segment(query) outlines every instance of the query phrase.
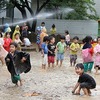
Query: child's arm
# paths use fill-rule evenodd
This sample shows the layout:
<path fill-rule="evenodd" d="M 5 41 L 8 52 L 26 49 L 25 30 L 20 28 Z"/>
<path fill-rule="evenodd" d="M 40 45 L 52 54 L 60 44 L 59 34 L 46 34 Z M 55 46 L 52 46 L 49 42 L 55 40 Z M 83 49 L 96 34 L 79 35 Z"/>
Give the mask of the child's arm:
<path fill-rule="evenodd" d="M 70 50 L 75 51 L 76 51 L 76 50 L 72 44 L 70 46 Z"/>
<path fill-rule="evenodd" d="M 78 87 L 79 87 L 80 83 L 78 81 L 77 83 L 72 91 L 73 95 Z"/>
<path fill-rule="evenodd" d="M 41 52 L 43 58 L 44 56 L 44 50 L 42 48 Z"/>

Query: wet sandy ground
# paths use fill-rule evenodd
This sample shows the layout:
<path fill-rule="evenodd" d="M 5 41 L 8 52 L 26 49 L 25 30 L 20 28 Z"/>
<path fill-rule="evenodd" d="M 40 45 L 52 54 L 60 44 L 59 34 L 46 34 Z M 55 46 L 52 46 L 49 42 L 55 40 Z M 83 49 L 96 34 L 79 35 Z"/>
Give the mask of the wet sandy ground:
<path fill-rule="evenodd" d="M 74 67 L 70 67 L 69 64 L 69 53 L 68 51 L 65 55 L 65 60 L 64 60 L 62 68 L 56 67 L 54 69 L 50 68 L 50 69 L 46 71 L 42 71 L 41 68 L 41 57 L 40 53 L 32 52 L 30 52 L 31 55 L 32 69 L 29 73 L 25 74 L 21 74 L 21 76 L 23 80 L 23 86 L 19 87 L 14 86 L 14 84 L 12 84 L 10 77 L 10 75 L 7 70 L 6 67 L 7 66 L 1 66 L 1 62 L 0 65 L 0 100 L 99 100 L 100 94 L 100 75 L 94 75 L 94 69 L 93 72 L 89 75 L 92 75 L 95 79 L 97 82 L 97 88 L 94 90 L 92 90 L 92 96 L 89 97 L 79 96 L 72 95 L 71 92 L 73 87 L 77 81 L 78 77 L 75 72 L 74 69 Z M 32 92 L 40 93 L 40 95 L 36 96 L 26 96 L 27 93 L 34 93 Z M 82 62 L 82 60 L 80 54 L 79 55 L 77 62 Z"/>

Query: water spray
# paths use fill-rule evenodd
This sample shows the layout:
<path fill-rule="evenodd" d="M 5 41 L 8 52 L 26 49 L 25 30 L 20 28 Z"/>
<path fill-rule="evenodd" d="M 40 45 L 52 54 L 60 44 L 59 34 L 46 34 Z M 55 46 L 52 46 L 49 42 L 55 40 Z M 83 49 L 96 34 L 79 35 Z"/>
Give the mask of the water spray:
<path fill-rule="evenodd" d="M 39 19 L 44 19 L 52 16 L 56 13 L 54 12 L 50 12 L 46 13 L 41 13 L 37 15 L 34 17 L 29 18 L 25 20 L 23 20 L 16 22 L 12 23 L 8 23 L 10 27 L 11 26 L 20 24 L 30 21 L 32 21 L 36 19 L 38 20 Z M 63 9 L 58 11 L 59 13 L 63 12 L 68 14 L 70 12 L 74 10 L 75 9 L 69 8 L 63 8 Z M 0 25 L 0 27 L 4 26 L 4 24 L 2 25 Z"/>

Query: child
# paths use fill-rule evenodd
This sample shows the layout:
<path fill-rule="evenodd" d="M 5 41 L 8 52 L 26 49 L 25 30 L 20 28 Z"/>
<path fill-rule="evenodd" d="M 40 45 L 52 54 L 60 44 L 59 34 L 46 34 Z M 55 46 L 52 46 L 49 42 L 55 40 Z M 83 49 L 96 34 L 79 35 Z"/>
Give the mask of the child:
<path fill-rule="evenodd" d="M 86 36 L 83 42 L 84 42 L 83 49 L 82 47 L 83 51 L 82 49 L 82 55 L 84 67 L 84 71 L 87 72 L 87 71 L 91 72 L 93 65 L 93 61 L 92 57 L 93 53 L 92 44 L 91 46 L 92 37 L 90 36 Z"/>
<path fill-rule="evenodd" d="M 95 60 L 94 62 L 95 64 L 96 73 L 94 74 L 98 74 L 98 69 L 100 69 L 100 37 L 97 38 L 98 43 L 94 48 Z"/>
<path fill-rule="evenodd" d="M 59 60 L 60 62 L 60 68 L 62 65 L 62 63 L 64 59 L 64 54 L 66 50 L 65 37 L 66 36 L 61 36 L 60 38 L 60 42 L 58 42 L 56 47 L 57 49 L 57 67 L 58 65 Z"/>
<path fill-rule="evenodd" d="M 55 35 L 57 30 L 56 31 L 56 27 L 55 24 L 53 24 L 51 29 L 50 30 L 51 35 Z"/>
<path fill-rule="evenodd" d="M 22 42 L 20 39 L 20 34 L 18 33 L 16 33 L 14 37 L 14 42 L 18 44 L 18 50 L 21 50 L 21 46 Z"/>
<path fill-rule="evenodd" d="M 75 66 L 77 58 L 77 52 L 79 51 L 80 47 L 80 45 L 78 43 L 79 39 L 76 35 L 73 39 L 73 42 L 70 46 L 70 64 L 71 66 Z"/>
<path fill-rule="evenodd" d="M 2 32 L 0 32 L 0 59 L 2 63 L 3 66 L 5 63 L 4 58 L 6 57 L 7 53 L 7 52 L 3 47 L 4 41 L 2 37 L 3 37 Z"/>
<path fill-rule="evenodd" d="M 78 81 L 73 90 L 72 93 L 76 95 L 80 95 L 81 88 L 83 90 L 84 94 L 84 95 L 89 96 L 91 95 L 91 93 L 90 89 L 92 89 L 96 88 L 96 83 L 94 79 L 92 79 L 94 78 L 89 75 L 84 73 L 84 65 L 81 63 L 80 63 L 76 65 L 75 69 L 76 73 L 80 76 L 79 77 Z M 76 92 L 77 87 L 78 89 Z"/>
<path fill-rule="evenodd" d="M 49 37 L 48 52 L 48 66 L 50 69 L 50 63 L 52 63 L 52 67 L 54 68 L 55 56 L 55 52 L 56 46 L 54 45 L 55 41 L 55 38 L 52 36 Z"/>
<path fill-rule="evenodd" d="M 22 85 L 22 81 L 20 77 L 20 75 L 22 72 L 26 73 L 30 71 L 31 67 L 30 60 L 30 55 L 26 53 L 22 52 L 19 52 L 15 49 L 17 49 L 17 44 L 13 42 L 13 43 L 10 44 L 10 52 L 8 54 L 5 59 L 8 70 L 10 72 L 11 76 L 12 82 L 18 86 L 19 84 L 18 83 L 19 81 L 21 86 Z"/>
<path fill-rule="evenodd" d="M 5 50 L 9 52 L 10 48 L 10 43 L 11 45 L 12 39 L 10 37 L 10 33 L 8 32 L 6 32 L 4 39 L 4 45 L 3 46 Z"/>
<path fill-rule="evenodd" d="M 20 33 L 20 27 L 17 25 L 15 28 L 15 30 L 12 36 L 12 39 L 14 42 L 15 38 L 16 33 L 20 35 L 18 36 L 22 35 Z"/>
<path fill-rule="evenodd" d="M 41 28 L 39 27 L 37 27 L 37 41 L 36 42 L 38 46 L 38 51 L 41 51 L 41 47 L 40 49 L 41 45 L 40 36 L 41 32 Z"/>
<path fill-rule="evenodd" d="M 48 58 L 48 47 L 47 46 L 49 42 L 49 37 L 47 36 L 45 36 L 43 40 L 43 44 L 42 42 L 41 47 L 42 51 L 41 49 L 42 57 L 42 69 L 46 69 L 46 66 Z"/>
<path fill-rule="evenodd" d="M 68 48 L 70 45 L 70 36 L 68 31 L 65 31 L 65 33 L 66 37 L 65 35 L 66 41 L 65 41 Z"/>
<path fill-rule="evenodd" d="M 41 31 L 40 38 L 41 45 L 43 42 L 43 40 L 45 36 L 48 36 L 47 31 L 44 27 Z"/>

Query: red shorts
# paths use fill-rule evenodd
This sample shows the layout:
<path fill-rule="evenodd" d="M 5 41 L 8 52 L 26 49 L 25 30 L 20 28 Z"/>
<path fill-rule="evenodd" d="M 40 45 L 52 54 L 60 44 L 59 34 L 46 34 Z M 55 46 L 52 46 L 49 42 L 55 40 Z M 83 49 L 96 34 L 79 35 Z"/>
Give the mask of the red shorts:
<path fill-rule="evenodd" d="M 48 63 L 54 63 L 55 59 L 55 57 L 53 56 L 48 56 Z"/>

